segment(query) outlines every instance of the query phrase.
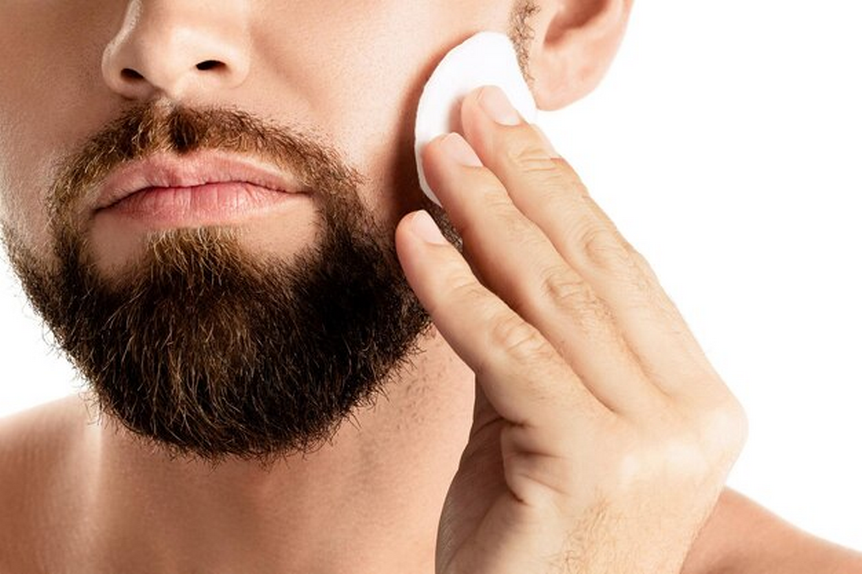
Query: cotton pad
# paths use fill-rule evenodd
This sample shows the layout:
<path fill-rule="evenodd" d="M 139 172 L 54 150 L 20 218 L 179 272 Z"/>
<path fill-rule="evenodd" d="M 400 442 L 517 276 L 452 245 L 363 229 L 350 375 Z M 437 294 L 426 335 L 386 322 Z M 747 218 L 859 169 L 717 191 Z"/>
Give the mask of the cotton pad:
<path fill-rule="evenodd" d="M 434 71 L 425 86 L 418 105 L 415 129 L 415 154 L 421 188 L 430 199 L 440 205 L 438 200 L 426 180 L 421 158 L 421 153 L 425 145 L 439 135 L 455 131 L 460 124 L 460 106 L 463 99 L 473 89 L 486 85 L 496 85 L 504 91 L 513 105 L 527 122 L 534 123 L 537 115 L 537 108 L 529 88 L 521 72 L 515 48 L 506 34 L 494 32 L 480 32 L 448 52 Z"/>

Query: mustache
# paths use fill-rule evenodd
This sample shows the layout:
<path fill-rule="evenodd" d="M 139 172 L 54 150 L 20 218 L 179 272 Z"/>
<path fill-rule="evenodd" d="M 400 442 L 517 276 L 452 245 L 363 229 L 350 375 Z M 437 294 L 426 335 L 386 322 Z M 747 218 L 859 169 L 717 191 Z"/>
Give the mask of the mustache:
<path fill-rule="evenodd" d="M 201 150 L 216 150 L 252 156 L 293 174 L 316 195 L 321 194 L 324 201 L 343 196 L 350 190 L 355 190 L 365 182 L 365 178 L 358 169 L 348 164 L 336 148 L 295 126 L 283 125 L 258 117 L 237 108 L 215 107 L 195 107 L 155 100 L 129 107 L 62 160 L 47 200 L 48 217 L 54 226 L 68 224 L 79 203 L 85 200 L 110 173 L 119 167 L 157 153 L 171 153 L 180 156 Z"/>

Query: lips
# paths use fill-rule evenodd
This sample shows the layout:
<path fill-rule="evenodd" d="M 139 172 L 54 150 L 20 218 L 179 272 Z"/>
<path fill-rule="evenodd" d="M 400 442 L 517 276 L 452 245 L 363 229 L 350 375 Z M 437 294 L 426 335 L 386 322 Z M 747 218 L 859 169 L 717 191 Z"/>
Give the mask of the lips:
<path fill-rule="evenodd" d="M 253 159 L 219 152 L 206 151 L 190 154 L 182 157 L 165 154 L 154 155 L 123 166 L 111 174 L 100 186 L 95 205 L 97 211 L 123 206 L 134 207 L 138 210 L 149 207 L 164 207 L 174 201 L 185 207 L 210 206 L 220 201 L 239 205 L 238 199 L 259 197 L 274 193 L 285 194 L 309 193 L 294 175 Z"/>

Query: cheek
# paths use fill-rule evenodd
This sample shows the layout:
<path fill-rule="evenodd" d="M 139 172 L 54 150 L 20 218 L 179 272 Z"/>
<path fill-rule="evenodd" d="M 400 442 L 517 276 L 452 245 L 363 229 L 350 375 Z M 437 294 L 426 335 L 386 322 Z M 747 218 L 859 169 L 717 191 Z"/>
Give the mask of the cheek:
<path fill-rule="evenodd" d="M 55 108 L 42 109 L 40 103 L 30 105 L 30 100 L 7 98 L 0 101 L 0 179 L 0 214 L 7 225 L 13 225 L 21 238 L 38 253 L 50 254 L 51 239 L 48 229 L 48 217 L 45 201 L 56 176 L 56 168 L 81 139 L 103 122 L 105 117 L 90 119 L 96 104 L 85 113 L 58 113 Z"/>
<path fill-rule="evenodd" d="M 45 108 L 45 102 L 40 99 L 46 96 L 46 90 L 39 90 L 37 86 L 40 82 L 44 83 L 42 68 L 35 65 L 41 57 L 42 46 L 26 43 L 20 35 L 26 22 L 21 22 L 22 15 L 12 23 L 5 23 L 0 29 L 0 61 L 16 63 L 3 71 L 4 81 L 0 83 L 0 209 L 4 225 L 13 226 L 19 236 L 31 246 L 37 248 L 44 246 L 45 236 L 37 230 L 44 229 L 45 219 L 41 204 L 45 180 L 40 179 L 39 174 L 44 172 L 46 149 L 51 149 L 48 142 L 49 123 L 40 118 L 38 111 Z"/>
<path fill-rule="evenodd" d="M 281 64 L 278 82 L 301 82 L 306 100 L 312 103 L 314 120 L 346 155 L 346 160 L 361 169 L 368 179 L 363 191 L 366 204 L 383 220 L 394 224 L 405 213 L 420 206 L 424 196 L 419 188 L 413 153 L 413 136 L 416 106 L 425 82 L 443 55 L 478 29 L 490 27 L 505 31 L 508 24 L 506 3 L 497 4 L 492 15 L 487 2 L 412 2 L 377 0 L 372 4 L 360 7 L 363 17 L 357 21 L 357 7 L 350 4 L 350 9 L 334 3 L 326 8 L 326 18 L 322 20 L 320 7 L 295 6 L 296 21 L 305 23 L 296 34 L 295 42 L 285 43 L 282 36 L 260 36 L 266 49 L 257 51 L 263 58 L 271 58 L 272 67 Z"/>
<path fill-rule="evenodd" d="M 107 92 L 101 80 L 99 38 L 109 30 L 78 4 L 55 0 L 37 2 L 9 0 L 14 6 L 2 9 L 3 15 L 0 19 L 0 62 L 15 63 L 3 68 L 0 84 L 0 216 L 5 224 L 13 226 L 24 241 L 39 254 L 50 254 L 46 214 L 43 203 L 53 179 L 53 168 L 81 137 L 106 117 Z"/>
<path fill-rule="evenodd" d="M 50 181 L 48 174 L 50 161 L 45 152 L 45 148 L 39 145 L 38 138 L 33 133 L 23 134 L 15 133 L 4 123 L 2 137 L 0 137 L 0 214 L 4 225 L 12 226 L 19 237 L 38 253 L 47 253 L 50 244 L 47 229 L 47 218 L 43 203 Z"/>

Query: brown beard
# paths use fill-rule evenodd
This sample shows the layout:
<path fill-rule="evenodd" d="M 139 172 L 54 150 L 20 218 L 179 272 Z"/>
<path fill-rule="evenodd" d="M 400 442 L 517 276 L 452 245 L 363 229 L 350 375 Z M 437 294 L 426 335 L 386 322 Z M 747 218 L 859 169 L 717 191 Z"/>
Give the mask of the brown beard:
<path fill-rule="evenodd" d="M 173 108 L 166 113 L 152 104 L 134 108 L 108 126 L 67 163 L 50 195 L 49 208 L 57 266 L 52 270 L 29 250 L 8 225 L 3 237 L 13 265 L 29 298 L 63 349 L 90 384 L 101 410 L 137 435 L 167 449 L 175 456 L 192 455 L 215 463 L 227 455 L 269 463 L 281 455 L 314 450 L 333 437 L 342 422 L 358 407 L 372 405 L 397 367 L 406 363 L 431 320 L 407 284 L 395 254 L 393 229 L 381 229 L 356 192 L 361 178 L 328 149 L 237 111 Z M 89 259 L 86 229 L 76 219 L 77 207 L 86 190 L 116 166 L 159 150 L 182 154 L 205 148 L 254 153 L 297 170 L 314 194 L 320 224 L 318 238 L 289 262 L 252 256 L 243 250 L 234 229 L 216 227 L 173 230 L 151 234 L 143 256 L 113 279 L 103 277 Z"/>
<path fill-rule="evenodd" d="M 56 268 L 36 256 L 13 227 L 3 223 L 2 235 L 11 263 L 32 303 L 52 331 L 59 347 L 68 355 L 92 387 L 100 410 L 138 436 L 175 456 L 191 456 L 215 463 L 227 457 L 256 460 L 265 466 L 294 452 L 311 452 L 334 437 L 341 423 L 359 407 L 370 406 L 418 348 L 417 342 L 431 321 L 405 280 L 394 249 L 394 229 L 380 225 L 358 197 L 363 177 L 341 161 L 338 152 L 284 127 L 267 123 L 241 111 L 162 106 L 152 101 L 130 109 L 89 140 L 62 165 L 47 202 Z M 102 277 L 89 258 L 87 229 L 80 220 L 80 205 L 87 191 L 122 164 L 158 152 L 183 154 L 206 149 L 252 154 L 296 173 L 314 193 L 320 224 L 318 241 L 301 251 L 291 262 L 256 259 L 242 249 L 234 230 L 223 228 L 178 229 L 151 235 L 142 256 L 115 280 Z M 529 53 L 534 34 L 529 22 L 540 10 L 533 0 L 515 0 L 508 34 L 515 44 L 522 73 L 530 84 Z M 460 239 L 443 211 L 428 200 L 414 205 L 432 212 L 448 239 L 461 248 Z"/>

